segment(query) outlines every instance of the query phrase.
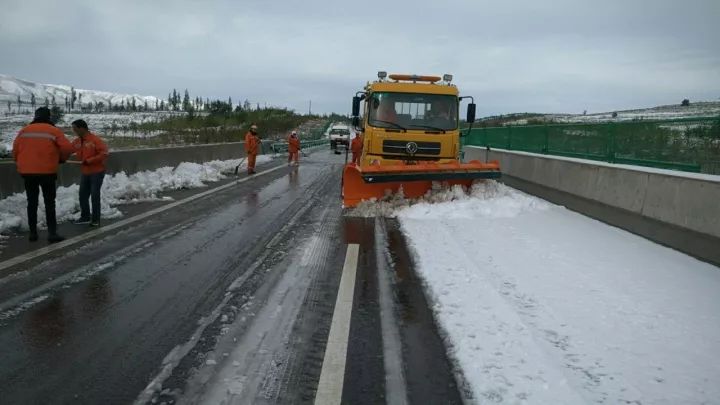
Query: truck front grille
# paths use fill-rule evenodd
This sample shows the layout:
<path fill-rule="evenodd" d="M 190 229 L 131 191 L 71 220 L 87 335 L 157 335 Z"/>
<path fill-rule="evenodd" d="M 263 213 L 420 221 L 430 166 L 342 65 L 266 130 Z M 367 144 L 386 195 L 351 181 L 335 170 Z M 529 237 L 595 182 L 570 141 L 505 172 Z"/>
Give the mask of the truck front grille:
<path fill-rule="evenodd" d="M 428 155 L 439 156 L 441 151 L 441 144 L 438 142 L 420 142 L 410 141 L 386 140 L 383 143 L 383 153 L 391 154 L 412 155 L 408 150 L 412 150 L 412 147 L 408 148 L 408 144 L 413 143 L 417 145 L 417 151 L 413 154 L 418 155 Z"/>

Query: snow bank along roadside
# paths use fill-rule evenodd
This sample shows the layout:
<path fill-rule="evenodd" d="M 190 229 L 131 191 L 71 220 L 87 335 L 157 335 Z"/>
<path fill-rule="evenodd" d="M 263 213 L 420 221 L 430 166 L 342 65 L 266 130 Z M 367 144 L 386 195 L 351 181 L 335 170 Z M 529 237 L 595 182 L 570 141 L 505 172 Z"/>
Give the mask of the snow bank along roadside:
<path fill-rule="evenodd" d="M 242 160 L 237 160 L 213 161 L 201 164 L 188 162 L 182 163 L 175 168 L 165 167 L 150 171 L 143 171 L 128 175 L 123 172 L 105 177 L 102 189 L 102 217 L 106 219 L 122 217 L 122 212 L 116 207 L 122 204 L 161 200 L 171 200 L 171 197 L 158 197 L 164 191 L 204 187 L 209 182 L 214 182 L 226 178 Z M 17 193 L 0 201 L 0 233 L 15 229 L 27 231 L 26 197 L 24 193 Z M 59 223 L 79 218 L 78 184 L 67 187 L 59 187 L 57 191 L 56 210 Z M 44 205 L 41 196 L 38 220 L 40 227 L 45 226 Z M 258 164 L 270 161 L 272 157 L 268 155 L 260 155 L 257 159 Z M 244 160 L 241 169 L 246 167 Z"/>
<path fill-rule="evenodd" d="M 689 174 L 680 172 L 601 163 L 585 160 L 502 150 L 491 150 L 488 155 L 490 160 L 499 160 L 503 171 L 504 182 L 535 194 L 567 205 L 571 209 L 591 215 L 608 223 L 720 266 L 720 251 L 716 247 L 720 242 L 720 186 L 720 176 L 703 174 Z M 485 159 L 486 151 L 475 147 L 467 147 L 465 159 Z"/>
<path fill-rule="evenodd" d="M 583 403 L 704 403 L 720 397 L 720 389 L 715 382 L 720 376 L 720 365 L 710 353 L 720 353 L 720 270 L 670 249 L 491 181 L 474 186 L 468 195 L 458 188 L 432 193 L 428 201 L 410 205 L 400 199 L 358 207 L 356 215 L 379 214 L 397 216 L 406 235 L 454 359 L 459 363 L 479 402 L 576 404 Z"/>

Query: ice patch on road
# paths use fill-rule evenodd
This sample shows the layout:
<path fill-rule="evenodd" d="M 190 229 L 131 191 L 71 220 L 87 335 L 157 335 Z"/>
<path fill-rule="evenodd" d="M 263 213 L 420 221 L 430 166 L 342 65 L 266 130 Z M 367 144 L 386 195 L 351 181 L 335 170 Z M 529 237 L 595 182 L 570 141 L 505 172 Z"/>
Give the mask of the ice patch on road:
<path fill-rule="evenodd" d="M 241 160 L 236 160 L 214 161 L 201 164 L 188 162 L 184 162 L 174 168 L 165 167 L 154 170 L 138 172 L 128 175 L 124 172 L 106 176 L 102 190 L 102 216 L 106 219 L 118 218 L 123 216 L 117 205 L 140 202 L 168 200 L 169 197 L 160 197 L 160 193 L 171 190 L 188 189 L 205 187 L 207 183 L 222 180 L 232 173 Z M 28 231 L 26 208 L 26 198 L 24 193 L 16 193 L 0 201 L 0 234 L 14 229 Z M 56 212 L 59 223 L 79 218 L 80 210 L 78 198 L 79 185 L 57 188 Z M 38 218 L 38 226 L 45 227 L 44 204 L 41 197 Z M 257 160 L 258 164 L 270 161 L 270 156 L 260 155 Z M 243 159 L 241 170 L 246 167 Z"/>
<path fill-rule="evenodd" d="M 545 201 L 530 196 L 496 181 L 489 180 L 475 183 L 467 190 L 459 184 L 451 187 L 444 187 L 439 183 L 434 183 L 432 189 L 419 199 L 406 199 L 401 192 L 391 194 L 380 200 L 363 201 L 355 208 L 348 211 L 347 216 L 368 217 L 391 217 L 414 218 L 495 218 L 512 217 L 528 211 L 549 209 L 553 205 Z"/>
<path fill-rule="evenodd" d="M 35 305 L 48 299 L 50 295 L 42 295 L 26 301 L 15 307 L 9 310 L 0 313 L 0 321 L 3 321 L 16 316 L 16 315 L 21 313 Z"/>

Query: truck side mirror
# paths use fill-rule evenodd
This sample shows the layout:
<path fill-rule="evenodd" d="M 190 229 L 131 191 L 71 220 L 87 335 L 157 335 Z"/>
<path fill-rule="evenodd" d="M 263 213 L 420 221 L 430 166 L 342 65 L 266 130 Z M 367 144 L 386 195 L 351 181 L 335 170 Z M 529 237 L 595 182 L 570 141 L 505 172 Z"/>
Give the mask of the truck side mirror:
<path fill-rule="evenodd" d="M 467 113 L 466 122 L 469 123 L 474 123 L 476 114 L 476 104 L 472 103 L 467 105 Z"/>
<path fill-rule="evenodd" d="M 360 113 L 360 106 L 361 98 L 357 96 L 353 96 L 352 107 L 352 116 L 354 117 L 358 117 Z"/>
<path fill-rule="evenodd" d="M 360 121 L 359 117 L 357 116 L 353 116 L 352 119 L 352 124 L 355 128 L 359 127 Z"/>

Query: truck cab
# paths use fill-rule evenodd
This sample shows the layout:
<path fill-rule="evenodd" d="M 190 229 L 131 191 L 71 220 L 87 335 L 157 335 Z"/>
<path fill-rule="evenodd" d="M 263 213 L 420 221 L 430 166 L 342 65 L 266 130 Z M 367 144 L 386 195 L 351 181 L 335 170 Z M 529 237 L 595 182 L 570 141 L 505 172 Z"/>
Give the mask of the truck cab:
<path fill-rule="evenodd" d="M 364 132 L 364 138 L 362 163 L 379 165 L 418 162 L 425 161 L 429 162 L 446 163 L 457 161 L 460 152 L 459 135 L 459 99 L 457 87 L 448 81 L 442 81 L 439 76 L 390 75 L 388 80 L 381 78 L 377 81 L 367 84 L 361 103 L 363 111 L 361 126 Z"/>

